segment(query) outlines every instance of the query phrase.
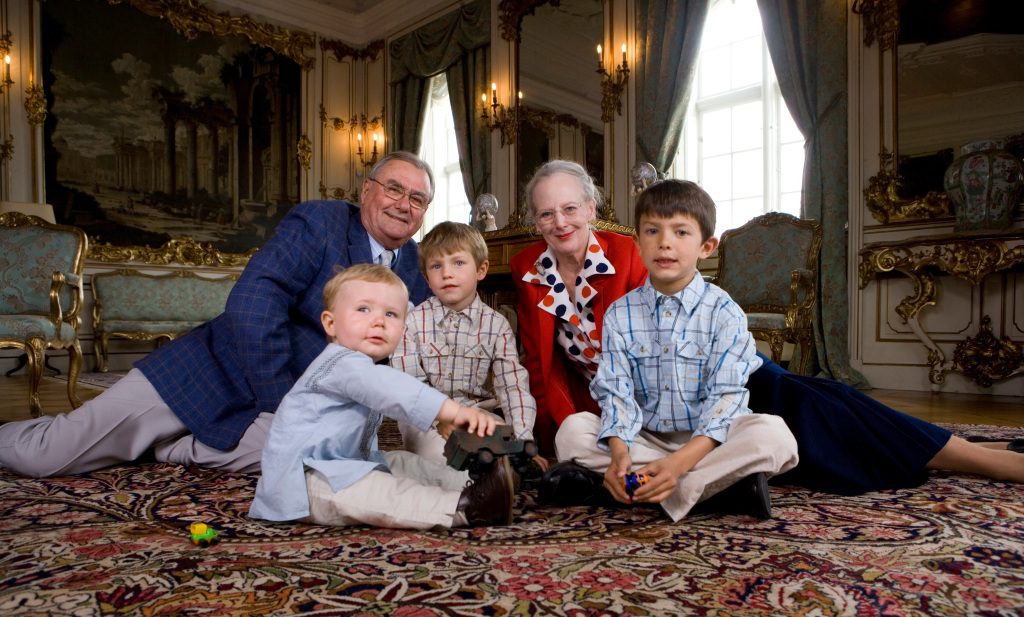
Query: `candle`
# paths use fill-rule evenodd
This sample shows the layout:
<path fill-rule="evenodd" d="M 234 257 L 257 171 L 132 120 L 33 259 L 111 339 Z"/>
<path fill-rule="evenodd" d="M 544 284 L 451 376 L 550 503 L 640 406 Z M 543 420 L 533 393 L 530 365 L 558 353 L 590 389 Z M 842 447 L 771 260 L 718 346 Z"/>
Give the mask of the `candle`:
<path fill-rule="evenodd" d="M 491 86 L 492 94 L 492 106 L 497 106 L 498 103 L 496 93 L 496 83 L 492 82 Z"/>
<path fill-rule="evenodd" d="M 596 50 L 597 48 L 598 62 L 599 70 L 603 68 L 603 61 L 602 46 L 598 43 Z"/>
<path fill-rule="evenodd" d="M 372 154 L 375 155 L 377 154 L 377 149 L 378 137 L 376 133 L 374 133 L 373 136 L 373 141 Z"/>
<path fill-rule="evenodd" d="M 624 42 L 621 47 L 622 58 L 622 62 L 625 67 L 626 64 L 626 50 L 627 46 Z"/>
<path fill-rule="evenodd" d="M 8 54 L 6 54 L 4 59 L 5 63 L 5 82 L 12 83 L 11 76 L 11 67 L 10 69 L 11 61 L 11 56 Z"/>

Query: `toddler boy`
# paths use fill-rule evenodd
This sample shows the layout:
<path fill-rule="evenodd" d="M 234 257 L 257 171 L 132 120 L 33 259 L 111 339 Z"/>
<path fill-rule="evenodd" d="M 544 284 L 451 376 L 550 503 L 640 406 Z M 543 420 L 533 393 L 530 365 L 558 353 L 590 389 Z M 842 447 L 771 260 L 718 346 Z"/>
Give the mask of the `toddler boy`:
<path fill-rule="evenodd" d="M 507 320 L 477 296 L 477 283 L 485 277 L 489 266 L 486 242 L 479 231 L 465 223 L 443 222 L 432 228 L 419 245 L 419 258 L 422 271 L 434 295 L 413 309 L 407 318 L 405 335 L 391 359 L 392 366 L 422 380 L 462 404 L 489 410 L 500 409 L 518 439 L 532 440 L 537 405 L 530 392 L 527 372 L 519 362 L 516 338 Z M 443 421 L 426 431 L 405 423 L 399 423 L 406 449 L 432 460 L 444 461 L 444 442 L 451 431 L 451 426 Z M 539 456 L 534 459 L 543 471 L 547 466 L 547 461 Z"/>
<path fill-rule="evenodd" d="M 748 406 L 747 378 L 761 364 L 742 309 L 721 289 L 703 280 L 696 264 L 715 250 L 715 206 L 709 195 L 693 182 L 667 180 L 654 183 L 639 196 L 635 205 L 639 253 L 649 273 L 648 282 L 613 303 L 604 317 L 601 359 L 590 392 L 601 407 L 601 417 L 582 412 L 565 419 L 555 438 L 559 460 L 574 460 L 585 467 L 604 472 L 604 486 L 619 503 L 659 503 L 675 522 L 684 517 L 697 503 L 739 482 L 744 491 L 745 510 L 765 519 L 772 515 L 766 477 L 794 468 L 798 461 L 796 440 L 780 417 L 752 413 Z M 625 491 L 624 478 L 631 471 L 644 474 L 648 480 L 631 495 Z"/>
<path fill-rule="evenodd" d="M 470 525 L 509 524 L 513 513 L 513 475 L 507 459 L 503 456 L 476 482 L 465 489 L 467 474 L 407 452 L 381 452 L 377 446 L 377 432 L 384 415 L 425 430 L 436 420 L 462 427 L 481 436 L 493 433 L 495 422 L 489 414 L 460 404 L 423 383 L 377 361 L 388 358 L 401 338 L 408 306 L 408 291 L 399 277 L 386 266 L 362 264 L 347 268 L 329 280 L 324 290 L 325 309 L 320 318 L 330 343 L 298 380 L 276 411 L 262 454 L 262 473 L 250 511 L 252 517 L 277 521 L 298 520 L 336 526 L 362 524 L 384 527 L 421 529 Z"/>

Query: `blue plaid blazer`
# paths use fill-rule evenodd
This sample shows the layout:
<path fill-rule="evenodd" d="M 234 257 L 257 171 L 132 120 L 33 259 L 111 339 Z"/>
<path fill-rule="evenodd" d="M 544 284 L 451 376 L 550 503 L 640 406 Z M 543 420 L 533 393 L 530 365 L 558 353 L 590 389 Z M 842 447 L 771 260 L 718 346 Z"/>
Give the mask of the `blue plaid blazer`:
<path fill-rule="evenodd" d="M 260 412 L 275 412 L 283 396 L 327 344 L 320 320 L 323 287 L 338 267 L 372 261 L 368 233 L 361 223 L 358 206 L 345 201 L 310 201 L 295 206 L 278 226 L 275 233 L 251 259 L 234 288 L 221 315 L 135 363 L 185 425 L 205 445 L 224 450 L 232 449 Z M 401 249 L 395 271 L 409 288 L 411 301 L 416 305 L 432 295 L 419 269 L 417 244 L 411 240 Z"/>

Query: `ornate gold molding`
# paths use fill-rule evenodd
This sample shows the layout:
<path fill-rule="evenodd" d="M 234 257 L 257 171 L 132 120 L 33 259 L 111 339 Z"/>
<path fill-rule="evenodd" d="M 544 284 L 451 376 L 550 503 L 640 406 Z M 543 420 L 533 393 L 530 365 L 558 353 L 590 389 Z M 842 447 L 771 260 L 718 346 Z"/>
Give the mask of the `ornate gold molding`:
<path fill-rule="evenodd" d="M 560 0 L 501 0 L 498 7 L 499 15 L 499 26 L 502 38 L 507 41 L 514 42 L 518 45 L 521 41 L 521 24 L 523 17 L 533 14 L 536 8 L 545 4 L 556 6 L 560 5 Z"/>
<path fill-rule="evenodd" d="M 947 360 L 943 351 L 922 327 L 919 316 L 926 307 L 936 305 L 940 294 L 937 275 L 943 274 L 959 278 L 975 286 L 991 274 L 1024 267 L 1024 229 L 1013 229 L 1003 232 L 929 236 L 893 242 L 880 242 L 867 245 L 860 251 L 859 284 L 862 289 L 878 275 L 896 271 L 910 278 L 914 285 L 914 292 L 899 302 L 894 310 L 911 329 L 928 351 L 929 379 L 934 384 L 944 384 L 946 374 L 954 371 L 962 373 L 984 387 L 991 386 L 994 379 L 1005 379 L 1022 372 L 1021 344 L 1004 337 L 996 339 L 991 331 L 990 319 L 985 315 L 978 334 L 957 344 L 952 362 Z"/>
<path fill-rule="evenodd" d="M 950 370 L 955 370 L 966 375 L 983 387 L 991 387 L 995 382 L 1004 380 L 1024 372 L 1024 344 L 1018 343 L 1005 336 L 996 339 L 992 331 L 990 317 L 986 314 L 982 319 L 978 334 L 959 343 L 954 350 L 953 359 L 953 366 Z"/>
<path fill-rule="evenodd" d="M 873 217 L 880 222 L 886 224 L 899 221 L 925 219 L 952 215 L 949 197 L 944 193 L 932 191 L 917 199 L 902 199 L 898 194 L 902 179 L 896 168 L 893 154 L 884 148 L 880 153 L 880 168 L 879 173 L 869 179 L 868 185 L 864 190 L 866 204 Z"/>
<path fill-rule="evenodd" d="M 377 130 L 383 126 L 384 111 L 383 107 L 378 115 L 370 118 L 364 113 L 358 115 L 354 114 L 348 120 L 338 117 L 329 117 L 322 103 L 319 107 L 319 115 L 322 125 L 329 127 L 336 131 L 352 130 L 359 127 L 364 133 L 370 130 Z"/>
<path fill-rule="evenodd" d="M 356 192 L 349 193 L 348 189 L 340 187 L 328 187 L 321 181 L 319 184 L 318 188 L 321 199 L 332 199 L 341 200 L 348 199 L 352 201 L 355 201 Z"/>
<path fill-rule="evenodd" d="M 856 0 L 853 5 L 852 12 L 863 16 L 864 28 L 864 44 L 869 47 L 878 39 L 882 51 L 890 50 L 895 48 L 899 22 L 899 7 L 896 0 Z"/>
<path fill-rule="evenodd" d="M 268 24 L 258 22 L 245 15 L 233 15 L 227 12 L 215 12 L 197 0 L 107 0 L 110 5 L 126 4 L 147 14 L 164 20 L 187 39 L 194 39 L 201 31 L 218 36 L 235 35 L 245 35 L 252 43 L 269 48 L 295 61 L 304 69 L 309 70 L 315 65 L 316 59 L 305 55 L 305 51 L 315 46 L 315 36 L 309 33 L 289 30 Z"/>
<path fill-rule="evenodd" d="M 118 246 L 102 243 L 89 243 L 88 258 L 98 261 L 116 263 L 137 261 L 155 265 L 176 264 L 216 267 L 244 267 L 257 249 L 251 249 L 244 253 L 222 253 L 208 244 L 204 245 L 190 238 L 171 240 L 161 247 L 153 248 L 138 246 Z"/>
<path fill-rule="evenodd" d="M 47 114 L 46 102 L 43 88 L 38 85 L 33 85 L 25 91 L 25 98 L 24 105 L 28 122 L 33 127 L 41 126 L 44 122 Z"/>
<path fill-rule="evenodd" d="M 372 62 L 377 61 L 386 48 L 385 41 L 382 39 L 370 42 L 366 47 L 360 48 L 354 48 L 340 41 L 324 39 L 320 40 L 320 46 L 323 51 L 332 53 L 336 61 L 340 62 L 345 58 L 351 58 L 354 60 L 367 60 Z"/>
<path fill-rule="evenodd" d="M 312 160 L 312 145 L 310 140 L 306 134 L 302 134 L 299 139 L 297 145 L 297 158 L 301 168 L 307 171 L 310 169 Z"/>

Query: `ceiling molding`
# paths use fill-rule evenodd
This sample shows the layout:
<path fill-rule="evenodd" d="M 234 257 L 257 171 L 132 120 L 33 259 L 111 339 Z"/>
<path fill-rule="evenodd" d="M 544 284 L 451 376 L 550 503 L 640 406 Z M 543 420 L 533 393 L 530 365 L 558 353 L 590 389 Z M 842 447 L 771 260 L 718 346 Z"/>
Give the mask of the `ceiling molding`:
<path fill-rule="evenodd" d="M 277 0 L 218 0 L 210 4 L 260 17 L 287 28 L 295 28 L 315 33 L 324 38 L 339 40 L 354 46 L 365 45 L 375 40 L 391 37 L 427 18 L 459 4 L 459 0 L 422 0 L 412 3 L 401 0 L 383 0 L 360 12 L 340 8 L 330 5 L 324 0 L 291 0 L 284 2 Z"/>

